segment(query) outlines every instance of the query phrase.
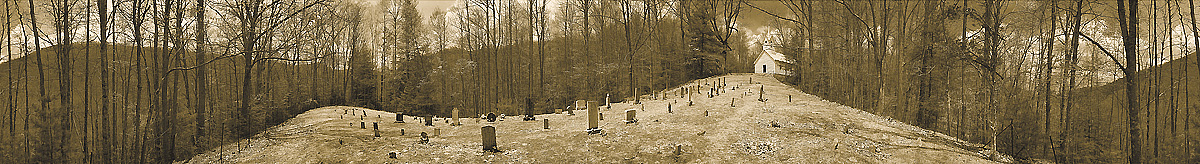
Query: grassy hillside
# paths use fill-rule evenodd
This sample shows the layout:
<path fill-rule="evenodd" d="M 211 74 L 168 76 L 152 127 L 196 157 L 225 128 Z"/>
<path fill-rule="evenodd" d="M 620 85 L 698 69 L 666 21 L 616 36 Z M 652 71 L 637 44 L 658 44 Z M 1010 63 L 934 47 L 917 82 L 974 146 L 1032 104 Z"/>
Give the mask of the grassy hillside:
<path fill-rule="evenodd" d="M 700 81 L 712 82 L 717 78 L 725 78 L 729 84 L 719 89 L 725 93 L 710 98 L 699 93 L 691 93 L 693 105 L 687 105 L 688 98 L 679 98 L 681 88 L 664 90 L 665 99 L 643 99 L 642 104 L 627 102 L 611 104 L 611 108 L 599 107 L 604 119 L 597 122 L 602 133 L 587 134 L 588 117 L 583 110 L 574 111 L 575 115 L 561 114 L 537 114 L 538 121 L 523 121 L 518 117 L 510 116 L 495 122 L 481 121 L 475 118 L 462 118 L 462 125 L 452 126 L 446 119 L 436 119 L 431 126 L 426 126 L 408 115 L 405 123 L 394 123 L 395 113 L 362 108 L 339 106 L 324 107 L 311 110 L 246 140 L 216 148 L 180 163 L 571 163 L 886 163 L 985 163 L 1012 162 L 1011 158 L 949 136 L 892 120 L 805 94 L 766 75 L 738 74 L 693 81 L 685 86 L 712 87 Z M 495 126 L 498 153 L 482 151 L 481 126 Z M 636 110 L 637 123 L 626 123 L 623 112 L 628 109 Z M 756 101 L 760 87 L 765 88 L 767 102 Z M 371 123 L 378 123 L 380 137 L 375 137 Z M 419 136 L 423 131 L 431 136 L 426 143 Z M 544 129 L 542 119 L 549 119 L 549 129 Z M 398 153 L 395 158 L 389 158 L 388 153 Z M 365 122 L 365 129 L 358 126 Z"/>

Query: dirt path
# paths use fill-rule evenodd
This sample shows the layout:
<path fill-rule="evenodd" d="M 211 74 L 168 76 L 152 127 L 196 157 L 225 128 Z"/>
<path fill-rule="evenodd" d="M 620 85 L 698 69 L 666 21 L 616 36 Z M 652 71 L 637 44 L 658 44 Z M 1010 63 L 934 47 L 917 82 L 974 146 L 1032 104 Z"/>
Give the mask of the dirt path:
<path fill-rule="evenodd" d="M 701 85 L 704 94 L 692 92 L 693 105 L 688 106 L 688 97 L 680 98 L 679 88 L 663 91 L 664 99 L 643 98 L 643 104 L 615 103 L 609 108 L 602 108 L 606 118 L 600 124 L 603 134 L 586 134 L 587 118 L 585 111 L 575 111 L 578 115 L 553 114 L 537 115 L 538 121 L 523 121 L 510 115 L 506 120 L 493 123 L 465 117 L 461 126 L 452 126 L 440 119 L 431 127 L 416 122 L 411 116 L 405 119 L 409 123 L 393 123 L 396 114 L 361 108 L 336 106 L 313 109 L 251 139 L 228 145 L 194 157 L 188 162 L 203 163 L 580 163 L 892 163 L 995 163 L 976 150 L 965 150 L 972 145 L 953 138 L 827 101 L 798 91 L 766 75 L 737 74 L 698 80 L 685 86 Z M 481 150 L 480 126 L 496 126 L 500 153 L 485 152 Z M 708 98 L 706 89 L 720 78 L 725 78 L 726 84 L 721 95 Z M 637 109 L 638 123 L 623 123 L 625 109 Z M 441 131 L 441 136 L 432 137 L 428 143 L 420 143 L 419 132 L 432 133 L 435 128 Z M 383 137 L 373 137 L 371 122 L 378 122 Z M 542 129 L 541 119 L 550 119 L 551 129 Z M 760 87 L 765 91 L 764 97 L 767 101 L 757 101 Z M 398 159 L 388 158 L 388 152 L 399 152 Z M 367 129 L 360 129 L 359 122 L 366 122 Z M 683 149 L 676 155 L 676 145 Z M 668 103 L 672 108 L 672 113 L 667 112 Z"/>

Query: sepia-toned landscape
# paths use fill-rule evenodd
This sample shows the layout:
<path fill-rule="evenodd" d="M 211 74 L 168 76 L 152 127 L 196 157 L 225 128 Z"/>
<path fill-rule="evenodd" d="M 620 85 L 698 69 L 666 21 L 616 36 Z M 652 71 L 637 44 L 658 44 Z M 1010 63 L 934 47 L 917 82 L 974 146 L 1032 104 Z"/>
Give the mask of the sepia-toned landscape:
<path fill-rule="evenodd" d="M 0 163 L 1200 163 L 1199 126 L 1200 85 L 1188 79 L 1200 76 L 1200 34 L 1193 0 L 476 0 L 6 0 L 0 61 L 0 127 Z"/>

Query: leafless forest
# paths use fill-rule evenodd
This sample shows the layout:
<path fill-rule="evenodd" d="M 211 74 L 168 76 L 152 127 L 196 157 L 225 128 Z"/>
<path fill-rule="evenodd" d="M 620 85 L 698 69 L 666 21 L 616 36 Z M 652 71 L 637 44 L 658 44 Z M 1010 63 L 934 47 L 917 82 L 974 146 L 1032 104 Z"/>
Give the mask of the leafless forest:
<path fill-rule="evenodd" d="M 1019 162 L 1089 163 L 1200 163 L 1200 121 L 1192 114 L 1200 111 L 1200 84 L 1189 77 L 1200 77 L 1200 60 L 1196 56 L 1200 41 L 1194 0 L 840 0 L 797 1 L 702 0 L 306 0 L 284 1 L 242 0 L 6 0 L 0 80 L 8 83 L 0 91 L 0 163 L 171 163 L 251 136 L 306 111 L 325 106 L 354 106 L 412 115 L 448 117 L 452 108 L 473 116 L 489 113 L 542 114 L 573 105 L 575 100 L 637 101 L 638 94 L 664 98 L 660 91 L 677 88 L 692 80 L 734 73 L 767 73 L 807 94 L 961 139 L 1012 156 Z M 417 9 L 423 2 L 446 5 Z"/>

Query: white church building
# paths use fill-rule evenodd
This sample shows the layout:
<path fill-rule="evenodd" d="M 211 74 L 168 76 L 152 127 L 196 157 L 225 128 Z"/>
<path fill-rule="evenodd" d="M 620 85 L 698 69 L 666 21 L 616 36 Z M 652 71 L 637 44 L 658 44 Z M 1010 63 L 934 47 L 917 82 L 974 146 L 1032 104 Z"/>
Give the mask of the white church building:
<path fill-rule="evenodd" d="M 784 55 L 775 51 L 770 48 L 764 48 L 764 49 L 754 64 L 755 73 L 779 74 L 782 75 L 790 75 L 791 73 L 785 70 L 780 66 L 785 64 L 789 64 Z"/>

